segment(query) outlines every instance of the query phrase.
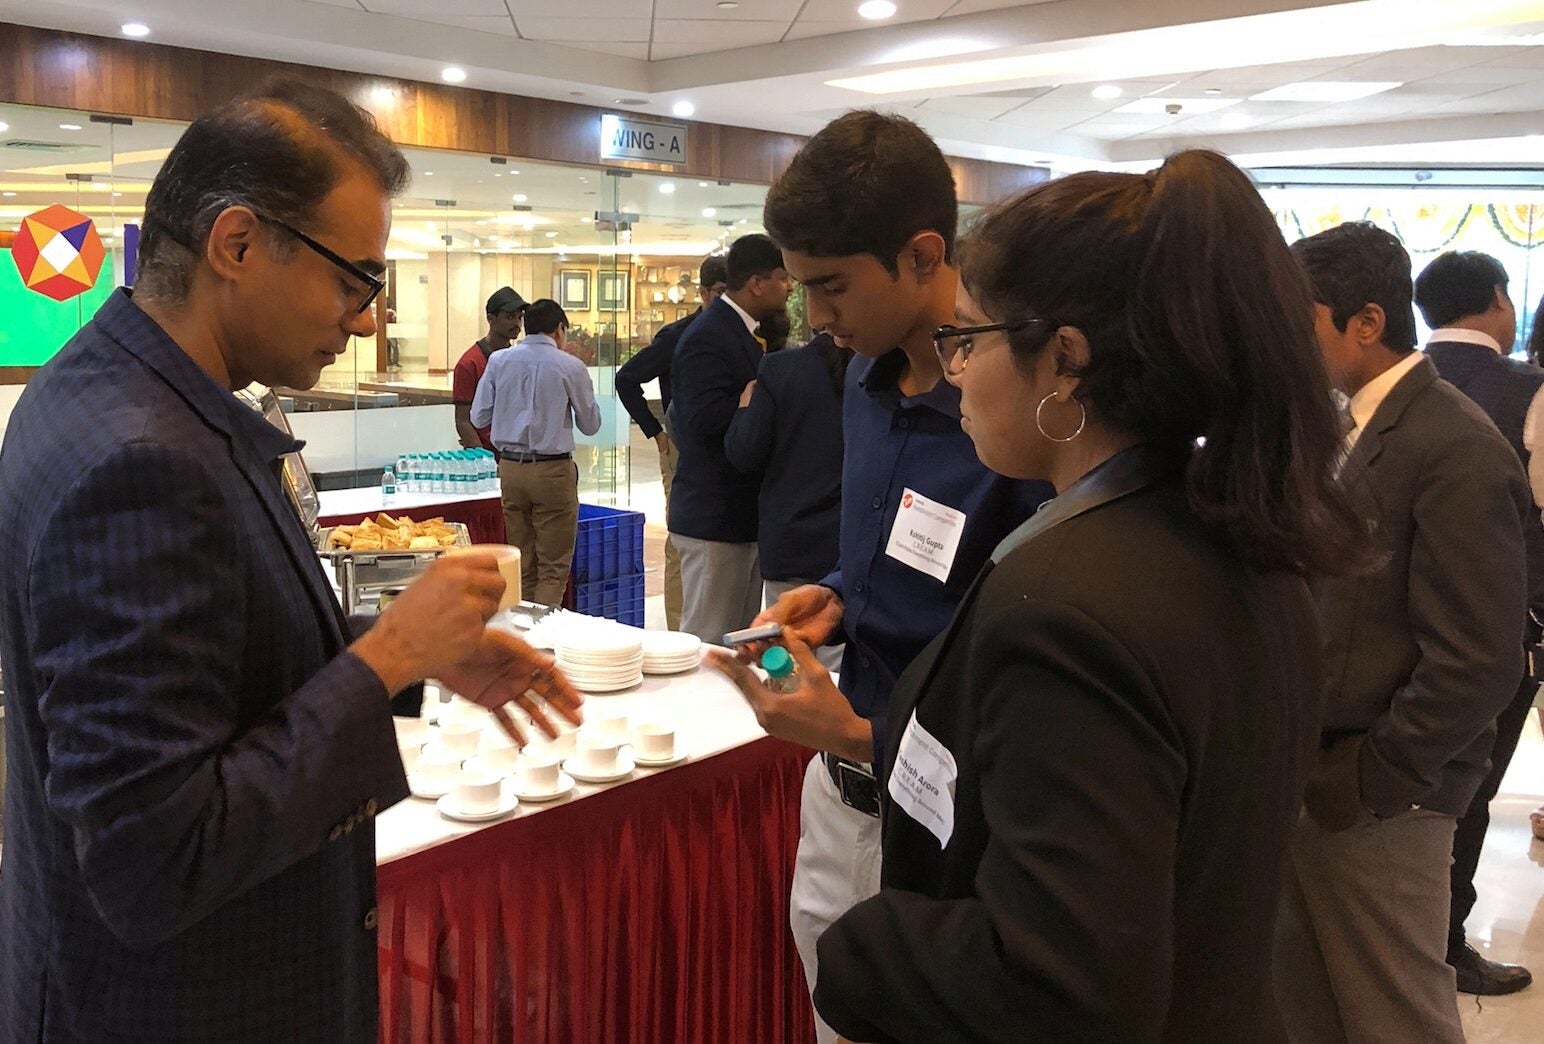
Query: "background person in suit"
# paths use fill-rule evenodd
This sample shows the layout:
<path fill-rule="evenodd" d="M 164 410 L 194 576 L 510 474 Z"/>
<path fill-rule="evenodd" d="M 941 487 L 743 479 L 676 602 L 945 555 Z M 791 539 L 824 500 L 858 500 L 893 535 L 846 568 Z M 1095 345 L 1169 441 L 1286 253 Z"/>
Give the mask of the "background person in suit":
<path fill-rule="evenodd" d="M 997 545 L 947 627 L 904 672 L 892 699 L 884 743 L 883 890 L 849 910 L 820 938 L 815 1003 L 828 1024 L 860 1041 L 1167 1041 L 1194 1044 L 1270 1041 L 1277 1029 L 1269 980 L 1271 930 L 1286 842 L 1317 736 L 1320 635 L 1305 575 L 1351 567 L 1364 541 L 1359 520 L 1330 477 L 1339 434 L 1312 338 L 1309 291 L 1248 177 L 1215 153 L 1186 152 L 1149 175 L 1080 173 L 1040 186 L 992 209 L 962 241 L 955 325 L 937 331 L 939 361 L 960 392 L 964 424 L 984 464 L 1004 475 L 1051 480 L 1059 495 Z"/>
<path fill-rule="evenodd" d="M 193 122 L 172 150 L 147 196 L 137 289 L 118 292 L 28 385 L 10 421 L 0 459 L 0 659 L 5 663 L 10 770 L 0 913 L 0 1041 L 375 1042 L 377 958 L 373 816 L 407 794 L 387 699 L 428 674 L 493 708 L 538 686 L 571 718 L 578 698 L 524 642 L 484 629 L 504 586 L 491 556 L 444 557 L 409 587 L 362 637 L 353 640 L 306 532 L 280 484 L 279 460 L 300 445 L 232 396 L 251 382 L 309 389 L 355 338 L 374 334 L 369 305 L 382 286 L 392 194 L 407 184 L 406 161 L 360 109 L 317 87 L 281 81 Z"/>
<path fill-rule="evenodd" d="M 1507 293 L 1508 277 L 1499 260 L 1479 252 L 1448 252 L 1434 259 L 1414 282 L 1415 301 L 1432 332 L 1425 351 L 1439 375 L 1475 401 L 1500 430 L 1528 473 L 1532 499 L 1523 529 L 1527 560 L 1529 598 L 1524 650 L 1528 666 L 1514 697 L 1496 720 L 1496 737 L 1487 775 L 1456 826 L 1451 875 L 1451 906 L 1447 960 L 1456 970 L 1458 992 L 1485 995 L 1507 994 L 1523 989 L 1533 981 L 1527 968 L 1490 961 L 1467 943 L 1464 926 L 1476 900 L 1474 880 L 1489 822 L 1489 804 L 1498 792 L 1539 689 L 1539 673 L 1544 667 L 1532 654 L 1544 633 L 1544 530 L 1539 512 L 1544 496 L 1544 369 L 1508 357 L 1516 338 L 1516 312 Z"/>
<path fill-rule="evenodd" d="M 758 550 L 766 604 L 773 605 L 787 590 L 817 582 L 836 567 L 838 556 L 843 455 L 842 398 L 852 349 L 837 346 L 829 335 L 820 334 L 808 345 L 769 353 L 762 359 L 754 385 L 747 387 L 725 437 L 725 451 L 730 463 L 743 472 L 762 475 L 758 506 Z"/>
<path fill-rule="evenodd" d="M 1524 671 L 1522 644 L 1528 597 L 1523 532 L 1531 501 L 1518 457 L 1475 403 L 1443 380 L 1416 348 L 1409 256 L 1392 234 L 1364 222 L 1343 224 L 1293 245 L 1315 289 L 1314 324 L 1332 380 L 1350 399 L 1351 428 L 1339 474 L 1344 485 L 1367 505 L 1385 563 L 1365 576 L 1329 580 L 1319 589 L 1328 667 L 1321 747 L 1292 840 L 1277 956 L 1277 993 L 1293 1042 L 1386 1041 L 1461 1044 L 1453 968 L 1446 961 L 1454 829 L 1485 777 L 1498 714 L 1512 701 Z"/>
<path fill-rule="evenodd" d="M 746 626 L 761 608 L 761 580 L 757 556 L 757 497 L 761 475 L 738 472 L 725 456 L 724 439 L 746 385 L 755 378 L 764 348 L 755 335 L 758 324 L 769 315 L 785 310 L 791 286 L 780 252 L 767 236 L 752 233 L 733 242 L 727 254 L 728 289 L 684 332 L 672 363 L 673 400 L 670 413 L 680 455 L 669 501 L 669 530 L 681 559 L 683 594 L 681 629 L 715 644 L 728 631 Z"/>
<path fill-rule="evenodd" d="M 671 367 L 675 349 L 686 329 L 723 293 L 727 285 L 727 263 L 724 255 L 714 254 L 704 259 L 700 267 L 697 291 L 701 305 L 689 315 L 662 327 L 649 344 L 635 354 L 616 371 L 614 382 L 617 397 L 645 436 L 655 441 L 659 451 L 662 485 L 666 503 L 666 523 L 664 595 L 667 626 L 672 630 L 679 629 L 682 603 L 680 560 L 674 543 L 668 536 L 669 502 L 677 460 L 675 445 L 667 426 L 672 398 Z M 645 401 L 642 385 L 656 380 L 658 385 L 664 419 L 656 418 Z"/>

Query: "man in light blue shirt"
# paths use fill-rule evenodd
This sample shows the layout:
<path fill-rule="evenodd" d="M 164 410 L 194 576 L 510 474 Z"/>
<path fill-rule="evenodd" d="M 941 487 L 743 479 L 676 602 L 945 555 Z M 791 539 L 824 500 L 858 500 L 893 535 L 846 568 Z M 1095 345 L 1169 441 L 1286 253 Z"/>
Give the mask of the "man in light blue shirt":
<path fill-rule="evenodd" d="M 588 436 L 600 429 L 601 416 L 588 370 L 581 361 L 563 350 L 569 318 L 554 300 L 544 299 L 531 304 L 525 315 L 526 338 L 492 357 L 475 393 L 471 414 L 474 426 L 489 426 L 500 457 L 499 470 L 507 540 L 521 549 L 523 597 L 545 605 L 560 605 L 567 585 L 578 521 L 578 471 L 573 459 L 575 425 Z"/>

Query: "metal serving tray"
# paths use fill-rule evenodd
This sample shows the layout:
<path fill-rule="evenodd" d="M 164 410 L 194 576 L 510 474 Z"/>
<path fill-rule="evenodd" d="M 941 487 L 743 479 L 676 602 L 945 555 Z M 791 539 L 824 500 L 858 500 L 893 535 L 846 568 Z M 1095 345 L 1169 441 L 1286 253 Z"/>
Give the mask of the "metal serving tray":
<path fill-rule="evenodd" d="M 333 527 L 322 527 L 317 532 L 317 548 L 319 556 L 332 563 L 346 613 L 353 613 L 358 609 L 361 591 L 405 585 L 420 573 L 436 558 L 444 554 L 448 549 L 357 551 L 347 548 L 328 549 L 328 544 Z M 463 523 L 446 522 L 456 533 L 455 548 L 465 548 L 472 544 L 466 527 Z"/>

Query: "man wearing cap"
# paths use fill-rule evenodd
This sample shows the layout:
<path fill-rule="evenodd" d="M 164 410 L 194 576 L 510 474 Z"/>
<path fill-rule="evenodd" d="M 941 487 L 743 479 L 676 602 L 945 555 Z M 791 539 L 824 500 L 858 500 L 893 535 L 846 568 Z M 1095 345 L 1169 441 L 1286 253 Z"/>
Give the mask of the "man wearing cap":
<path fill-rule="evenodd" d="M 453 370 L 453 399 L 455 410 L 455 424 L 461 447 L 470 449 L 483 448 L 496 453 L 490 427 L 478 427 L 472 423 L 471 410 L 478 385 L 494 352 L 510 346 L 520 335 L 523 317 L 529 304 L 513 289 L 505 285 L 493 293 L 487 301 L 486 310 L 488 333 L 477 341 L 463 354 Z"/>

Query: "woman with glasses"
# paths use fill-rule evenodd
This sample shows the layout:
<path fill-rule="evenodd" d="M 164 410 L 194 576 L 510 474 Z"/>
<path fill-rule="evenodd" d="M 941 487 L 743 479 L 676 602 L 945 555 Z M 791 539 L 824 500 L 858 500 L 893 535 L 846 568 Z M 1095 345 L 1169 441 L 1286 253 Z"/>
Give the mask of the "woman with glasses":
<path fill-rule="evenodd" d="M 988 212 L 961 245 L 957 322 L 935 335 L 945 373 L 962 391 L 962 422 L 985 465 L 1008 477 L 1050 479 L 1059 495 L 1000 544 L 947 628 L 907 670 L 892 701 L 884 762 L 883 891 L 843 916 L 821 939 L 815 1001 L 823 1018 L 856 1041 L 1259 1042 L 1279 1037 L 1270 973 L 1272 929 L 1288 835 L 1319 733 L 1320 639 L 1307 579 L 1364 561 L 1365 532 L 1332 481 L 1340 436 L 1312 326 L 1312 296 L 1267 210 L 1247 178 L 1218 154 L 1182 152 L 1151 174 L 1082 173 L 1037 187 Z"/>

